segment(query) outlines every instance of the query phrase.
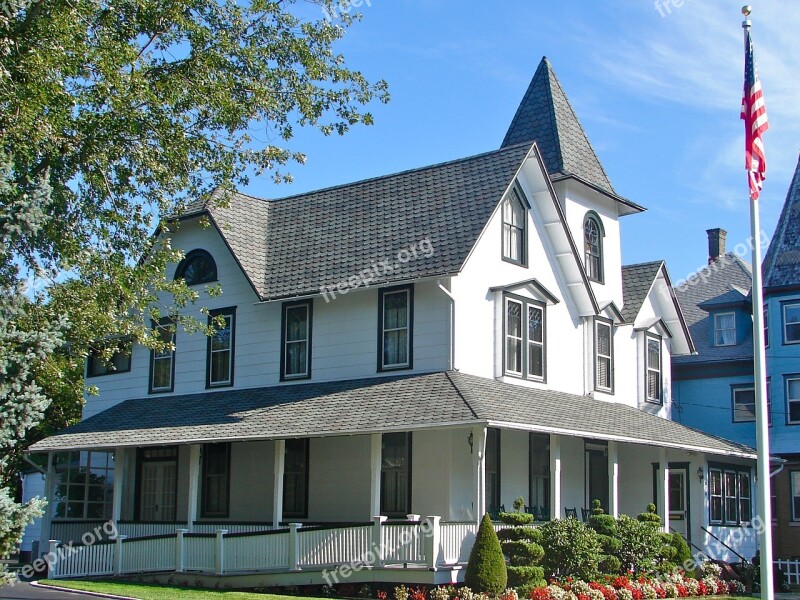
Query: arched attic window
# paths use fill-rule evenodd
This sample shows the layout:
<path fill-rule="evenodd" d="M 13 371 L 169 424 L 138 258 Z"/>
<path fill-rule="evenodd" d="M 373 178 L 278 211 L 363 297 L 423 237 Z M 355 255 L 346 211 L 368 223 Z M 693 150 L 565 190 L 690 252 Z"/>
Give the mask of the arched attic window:
<path fill-rule="evenodd" d="M 217 281 L 217 269 L 216 264 L 212 256 L 205 250 L 197 249 L 188 253 L 184 259 L 179 264 L 176 270 L 175 279 L 184 279 L 187 286 L 189 286 Z"/>
<path fill-rule="evenodd" d="M 589 279 L 600 283 L 604 283 L 603 272 L 603 251 L 602 244 L 604 235 L 604 229 L 600 218 L 595 212 L 591 211 L 586 214 L 584 221 L 584 237 L 585 259 L 585 266 Z"/>

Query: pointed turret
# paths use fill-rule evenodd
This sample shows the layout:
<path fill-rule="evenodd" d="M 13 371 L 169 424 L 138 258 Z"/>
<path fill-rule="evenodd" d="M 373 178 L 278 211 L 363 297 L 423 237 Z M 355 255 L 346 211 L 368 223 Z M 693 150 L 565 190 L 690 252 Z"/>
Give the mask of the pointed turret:
<path fill-rule="evenodd" d="M 779 219 L 762 267 L 763 279 L 763 285 L 766 290 L 773 290 L 800 286 L 800 160 L 799 160 Z"/>
<path fill-rule="evenodd" d="M 643 208 L 617 195 L 559 82 L 548 59 L 543 57 L 509 127 L 501 147 L 519 143 L 536 141 L 552 180 L 574 178 L 623 203 L 627 207 L 621 213 L 640 212 Z"/>

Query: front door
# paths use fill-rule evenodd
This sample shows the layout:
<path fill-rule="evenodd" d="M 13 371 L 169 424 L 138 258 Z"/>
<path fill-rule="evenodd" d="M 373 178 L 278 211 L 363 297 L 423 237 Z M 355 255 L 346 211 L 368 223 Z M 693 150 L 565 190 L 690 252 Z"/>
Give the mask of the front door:
<path fill-rule="evenodd" d="M 176 521 L 176 477 L 177 465 L 175 461 L 159 461 L 142 463 L 141 480 L 140 517 L 143 521 Z"/>
<path fill-rule="evenodd" d="M 670 527 L 688 539 L 689 532 L 688 523 L 688 502 L 687 469 L 670 469 L 669 476 L 669 511 Z"/>

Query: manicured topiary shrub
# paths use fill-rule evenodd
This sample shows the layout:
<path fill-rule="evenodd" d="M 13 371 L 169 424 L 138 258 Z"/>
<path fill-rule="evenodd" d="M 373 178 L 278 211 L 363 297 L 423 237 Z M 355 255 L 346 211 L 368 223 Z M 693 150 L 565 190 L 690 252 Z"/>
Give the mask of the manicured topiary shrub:
<path fill-rule="evenodd" d="M 465 584 L 474 591 L 484 592 L 492 596 L 497 596 L 507 588 L 508 578 L 505 560 L 502 552 L 499 540 L 495 532 L 489 515 L 485 513 L 478 530 L 475 543 L 471 551 L 465 574 Z"/>
<path fill-rule="evenodd" d="M 646 523 L 650 523 L 657 527 L 657 528 L 661 526 L 661 517 L 657 513 L 655 504 L 651 503 L 647 507 L 647 511 L 638 515 L 637 518 L 638 521 Z"/>
<path fill-rule="evenodd" d="M 544 556 L 541 563 L 544 569 L 546 578 L 559 577 L 571 577 L 591 581 L 599 575 L 599 566 L 602 554 L 602 550 L 596 531 L 576 519 L 557 519 L 546 523 L 540 528 L 541 536 L 541 545 L 544 551 Z"/>
<path fill-rule="evenodd" d="M 686 541 L 682 535 L 676 532 L 671 534 L 663 534 L 670 537 L 668 542 L 675 550 L 673 562 L 680 567 L 687 565 L 694 561 L 690 549 Z M 687 571 L 686 576 L 689 577 L 694 577 L 694 573 Z"/>
<path fill-rule="evenodd" d="M 620 572 L 621 565 L 620 561 L 616 556 L 621 548 L 621 543 L 616 537 L 616 520 L 613 516 L 605 514 L 603 509 L 599 500 L 593 500 L 592 513 L 588 520 L 588 526 L 598 533 L 597 537 L 603 552 L 599 567 L 604 574 L 615 575 Z"/>
<path fill-rule="evenodd" d="M 500 518 L 503 522 L 513 527 L 501 530 L 498 534 L 503 552 L 508 559 L 508 584 L 513 587 L 527 590 L 537 586 L 545 585 L 543 569 L 538 564 L 542 557 L 544 552 L 538 542 L 542 537 L 537 529 L 524 526 L 531 523 L 534 515 L 518 512 L 513 513 L 501 513 Z M 517 510 L 524 506 L 523 498 L 518 498 L 514 505 Z"/>
<path fill-rule="evenodd" d="M 499 520 L 509 525 L 520 526 L 532 524 L 534 521 L 534 515 L 521 512 L 504 512 L 499 514 Z"/>

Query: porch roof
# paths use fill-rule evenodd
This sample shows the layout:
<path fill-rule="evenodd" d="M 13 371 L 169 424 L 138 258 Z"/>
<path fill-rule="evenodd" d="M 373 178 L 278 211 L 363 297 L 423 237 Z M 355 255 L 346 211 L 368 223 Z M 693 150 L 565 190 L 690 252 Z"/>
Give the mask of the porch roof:
<path fill-rule="evenodd" d="M 211 392 L 187 395 L 150 397 L 125 401 L 31 446 L 29 452 L 58 451 L 72 449 L 107 449 L 121 447 L 334 436 L 486 424 L 501 427 L 691 450 L 714 454 L 756 458 L 752 448 L 703 433 L 623 404 L 604 402 L 583 396 L 510 384 L 453 371 L 422 374 Z"/>

